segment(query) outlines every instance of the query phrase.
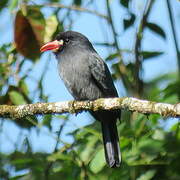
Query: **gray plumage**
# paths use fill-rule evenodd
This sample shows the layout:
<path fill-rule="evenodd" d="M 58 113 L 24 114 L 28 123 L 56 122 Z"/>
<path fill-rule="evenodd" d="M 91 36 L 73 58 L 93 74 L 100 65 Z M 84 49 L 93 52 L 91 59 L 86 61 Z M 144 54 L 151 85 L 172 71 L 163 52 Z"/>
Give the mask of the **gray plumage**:
<path fill-rule="evenodd" d="M 99 98 L 118 97 L 114 84 L 107 66 L 97 53 L 88 39 L 83 35 L 77 32 L 69 31 L 60 33 L 56 38 L 58 40 L 64 40 L 64 45 L 55 53 L 58 61 L 58 68 L 60 76 L 64 82 L 66 87 L 72 95 L 76 100 L 94 100 Z M 92 116 L 96 119 L 101 122 L 103 137 L 106 161 L 110 167 L 119 167 L 121 159 L 117 129 L 116 125 L 116 121 L 120 115 L 120 111 L 116 110 L 117 111 L 106 111 L 90 112 Z"/>

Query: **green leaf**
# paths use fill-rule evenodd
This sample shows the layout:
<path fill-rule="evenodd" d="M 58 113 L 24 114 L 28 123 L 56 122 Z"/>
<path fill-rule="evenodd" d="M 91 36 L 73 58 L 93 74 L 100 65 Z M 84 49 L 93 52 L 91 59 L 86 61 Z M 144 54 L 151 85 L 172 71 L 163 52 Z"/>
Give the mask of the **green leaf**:
<path fill-rule="evenodd" d="M 24 98 L 19 92 L 15 91 L 10 91 L 9 94 L 10 100 L 14 103 L 12 104 L 18 105 L 27 104 Z"/>
<path fill-rule="evenodd" d="M 177 139 L 180 140 L 180 129 L 179 131 L 180 127 L 180 123 L 178 122 L 176 123 L 171 127 L 171 131 L 174 131 L 176 134 Z"/>
<path fill-rule="evenodd" d="M 16 180 L 25 179 L 29 179 L 24 177 L 27 177 L 25 176 L 30 177 L 26 174 L 22 174 L 24 175 L 20 175 L 14 176 L 9 178 L 9 180 Z"/>
<path fill-rule="evenodd" d="M 129 166 L 130 165 L 134 165 L 134 164 L 139 158 L 138 150 L 135 148 L 133 148 L 132 151 L 127 151 L 125 155 L 125 159 Z"/>
<path fill-rule="evenodd" d="M 28 96 L 29 92 L 28 87 L 26 83 L 22 78 L 19 82 L 19 86 L 18 84 L 19 87 L 26 96 Z"/>
<path fill-rule="evenodd" d="M 165 135 L 164 131 L 160 129 L 156 129 L 152 137 L 153 137 L 153 139 L 157 140 L 161 140 L 161 141 L 165 139 Z"/>
<path fill-rule="evenodd" d="M 139 177 L 138 176 L 137 180 L 151 180 L 154 176 L 156 172 L 156 170 L 149 170 L 143 174 Z"/>
<path fill-rule="evenodd" d="M 44 115 L 43 122 L 41 123 L 45 126 L 46 126 L 51 130 L 52 127 L 51 126 L 52 115 L 50 114 L 46 115 Z"/>
<path fill-rule="evenodd" d="M 106 58 L 105 60 L 112 60 L 119 56 L 119 53 L 115 53 L 111 54 L 107 57 Z"/>
<path fill-rule="evenodd" d="M 163 29 L 158 25 L 154 23 L 152 23 L 146 22 L 146 27 L 147 27 L 152 31 L 156 33 L 162 37 L 162 38 L 166 39 L 166 35 Z"/>
<path fill-rule="evenodd" d="M 50 0 L 53 2 L 60 2 L 60 0 Z"/>
<path fill-rule="evenodd" d="M 34 161 L 33 160 L 32 158 L 26 158 L 22 157 L 24 158 L 12 160 L 11 163 L 14 165 L 21 165 L 26 164 L 26 165 Z"/>
<path fill-rule="evenodd" d="M 17 6 L 18 5 L 18 1 L 20 0 L 11 0 L 11 2 L 9 6 L 10 11 L 14 10 Z"/>
<path fill-rule="evenodd" d="M 179 98 L 180 96 L 180 87 L 179 89 L 180 85 L 180 80 L 178 81 L 176 81 L 171 83 L 163 90 L 164 94 L 164 100 L 173 96 L 174 95 L 178 96 Z M 172 103 L 177 103 L 175 102 L 169 102 Z"/>
<path fill-rule="evenodd" d="M 58 25 L 58 21 L 55 15 L 50 16 L 47 20 L 46 18 L 46 21 L 45 34 L 44 38 L 44 42 L 48 42 L 52 40 L 52 37 L 55 32 L 56 32 Z"/>
<path fill-rule="evenodd" d="M 126 147 L 130 144 L 131 144 L 131 139 L 129 138 L 127 138 L 123 136 L 123 138 L 122 136 L 120 140 L 121 144 L 121 148 L 125 148 Z"/>
<path fill-rule="evenodd" d="M 135 15 L 131 13 L 129 19 L 124 19 L 123 22 L 125 31 L 127 29 L 134 24 L 135 20 Z"/>
<path fill-rule="evenodd" d="M 0 3 L 0 12 L 4 7 L 5 9 L 5 7 L 8 2 L 8 0 L 1 0 Z"/>
<path fill-rule="evenodd" d="M 68 120 L 69 119 L 69 115 L 64 115 L 60 114 L 62 115 L 55 115 L 53 116 L 62 120 Z"/>
<path fill-rule="evenodd" d="M 89 136 L 86 138 L 88 142 L 85 144 L 85 148 L 81 149 L 81 153 L 80 151 L 78 154 L 80 153 L 80 156 L 83 161 L 84 162 L 88 163 L 89 158 L 90 160 L 90 156 L 94 151 L 95 143 L 97 143 L 98 139 L 96 136 L 90 135 L 92 136 Z"/>
<path fill-rule="evenodd" d="M 70 161 L 74 160 L 71 158 L 73 157 L 68 154 L 64 154 L 60 152 L 56 152 L 58 153 L 54 153 L 49 156 L 48 155 L 48 159 L 47 157 L 48 161 L 52 161 L 53 162 L 59 160 L 63 160 Z"/>
<path fill-rule="evenodd" d="M 101 139 L 101 133 L 98 131 L 94 129 L 87 127 L 82 128 L 87 132 L 88 132 L 94 135 L 100 139 Z"/>
<path fill-rule="evenodd" d="M 102 147 L 95 155 L 90 164 L 90 169 L 92 172 L 97 173 L 101 171 L 105 165 L 106 164 L 104 156 L 104 150 Z"/>
<path fill-rule="evenodd" d="M 139 53 L 143 56 L 143 59 L 147 59 L 152 58 L 159 56 L 163 54 L 163 52 L 153 51 L 143 51 Z"/>
<path fill-rule="evenodd" d="M 162 151 L 163 151 L 163 142 L 161 141 L 155 140 L 148 138 L 141 138 L 141 139 L 138 144 L 138 146 L 141 152 L 143 153 L 152 154 L 156 154 Z"/>
<path fill-rule="evenodd" d="M 80 6 L 82 2 L 81 0 L 74 0 L 74 4 L 78 6 Z"/>

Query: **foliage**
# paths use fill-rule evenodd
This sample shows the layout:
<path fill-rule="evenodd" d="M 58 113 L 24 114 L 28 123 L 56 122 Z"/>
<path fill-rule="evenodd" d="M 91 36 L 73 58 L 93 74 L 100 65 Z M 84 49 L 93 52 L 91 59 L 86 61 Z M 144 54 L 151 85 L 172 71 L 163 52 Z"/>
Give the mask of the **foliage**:
<path fill-rule="evenodd" d="M 4 124 L 10 123 L 9 127 L 14 126 L 18 127 L 20 132 L 17 141 L 14 145 L 13 151 L 9 152 L 1 150 L 2 142 L 0 145 L 0 179 L 28 179 L 53 179 L 88 179 L 92 180 L 99 179 L 148 180 L 153 179 L 160 180 L 164 179 L 175 180 L 180 179 L 180 168 L 179 164 L 180 160 L 180 139 L 179 122 L 169 123 L 172 119 L 165 119 L 157 115 L 144 115 L 133 112 L 125 112 L 122 113 L 122 120 L 118 124 L 118 130 L 120 133 L 120 143 L 122 155 L 122 166 L 118 169 L 111 169 L 107 167 L 105 162 L 100 129 L 98 122 L 76 129 L 71 132 L 67 131 L 67 135 L 73 138 L 73 142 L 68 143 L 62 138 L 62 133 L 70 120 L 70 115 L 48 115 L 40 117 L 29 117 L 21 120 L 1 119 L 0 128 L 0 138 L 7 138 L 4 128 Z M 57 32 L 73 28 L 76 18 L 80 17 L 87 13 L 87 10 L 95 6 L 95 0 L 75 0 L 66 7 L 58 7 L 58 2 L 63 5 L 64 1 L 56 0 L 38 1 L 34 2 L 30 1 L 20 1 L 16 0 L 8 1 L 1 0 L 0 5 L 0 16 L 4 16 L 4 11 L 8 5 L 8 10 L 14 20 L 14 42 L 5 43 L 1 41 L 0 50 L 0 103 L 3 104 L 15 105 L 33 103 L 39 101 L 48 102 L 49 96 L 45 93 L 44 80 L 49 66 L 48 61 L 39 73 L 39 77 L 32 77 L 31 73 L 37 64 L 44 60 L 39 51 L 40 46 L 46 42 L 54 38 Z M 138 15 L 132 7 L 135 0 L 121 0 L 116 2 L 121 10 L 127 14 L 121 20 L 121 25 L 119 17 L 113 16 L 113 22 L 104 19 L 93 9 L 89 17 L 93 14 L 106 21 L 106 28 L 112 29 L 111 38 L 114 41 L 110 43 L 107 37 L 105 42 L 94 42 L 102 48 L 107 48 L 109 53 L 105 59 L 112 67 L 114 81 L 121 85 L 121 89 L 128 95 L 155 101 L 173 103 L 177 103 L 180 98 L 180 85 L 179 70 L 175 70 L 167 73 L 161 72 L 150 80 L 145 79 L 143 74 L 146 69 L 142 69 L 147 61 L 155 61 L 159 58 L 170 58 L 166 56 L 167 50 L 160 49 L 157 42 L 152 42 L 153 46 L 152 50 L 144 47 L 142 43 L 148 43 L 145 35 L 149 32 L 148 36 L 157 38 L 159 42 L 168 43 L 172 35 L 167 33 L 167 27 L 163 27 L 159 24 L 155 22 L 151 22 L 148 17 L 154 13 L 153 8 L 157 1 L 150 0 L 151 3 L 145 5 L 145 11 L 141 10 L 141 16 Z M 33 131 L 40 135 L 43 128 L 48 129 L 49 136 L 54 136 L 55 146 L 53 150 L 46 152 L 43 148 L 36 152 L 33 148 L 33 144 L 37 141 L 31 138 Z M 129 32 L 134 33 L 136 38 L 132 40 L 133 48 L 121 49 L 121 38 L 118 31 L 119 26 L 124 30 L 121 32 L 124 36 Z M 54 133 L 53 121 L 57 120 L 62 122 L 57 133 Z M 109 5 L 113 15 L 115 10 L 111 7 L 114 1 L 107 1 L 107 6 Z M 180 61 L 180 59 L 173 59 L 171 56 L 171 61 Z M 69 7 L 77 7 L 76 12 Z M 50 11 L 49 17 L 45 14 Z M 111 14 L 107 13 L 108 20 Z M 46 146 L 48 146 L 48 140 L 46 140 Z M 117 21 L 116 26 L 112 23 Z M 155 71 L 152 65 L 150 68 Z M 169 23 L 169 27 L 174 28 Z M 102 31 L 107 32 L 103 28 Z M 44 4 L 39 5 L 40 2 Z M 0 25 L 3 26 L 1 21 Z"/>

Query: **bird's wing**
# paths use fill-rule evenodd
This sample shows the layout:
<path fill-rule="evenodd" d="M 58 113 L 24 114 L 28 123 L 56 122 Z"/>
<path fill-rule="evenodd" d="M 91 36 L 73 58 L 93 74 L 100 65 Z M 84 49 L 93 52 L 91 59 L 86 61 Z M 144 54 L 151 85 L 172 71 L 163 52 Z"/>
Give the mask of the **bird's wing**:
<path fill-rule="evenodd" d="M 100 90 L 103 92 L 105 98 L 106 97 L 117 97 L 118 95 L 115 86 L 114 86 L 112 78 L 109 70 L 106 64 L 100 57 L 97 53 L 93 53 L 93 55 L 91 56 L 89 56 L 89 65 L 92 77 L 93 80 Z"/>

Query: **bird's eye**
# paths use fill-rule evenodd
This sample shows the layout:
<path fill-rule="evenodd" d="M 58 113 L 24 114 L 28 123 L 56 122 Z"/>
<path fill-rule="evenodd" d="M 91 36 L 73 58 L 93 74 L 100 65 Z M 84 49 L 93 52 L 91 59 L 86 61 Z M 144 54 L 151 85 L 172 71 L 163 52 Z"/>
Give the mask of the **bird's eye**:
<path fill-rule="evenodd" d="M 66 44 L 69 43 L 69 39 L 66 39 L 64 40 Z"/>

